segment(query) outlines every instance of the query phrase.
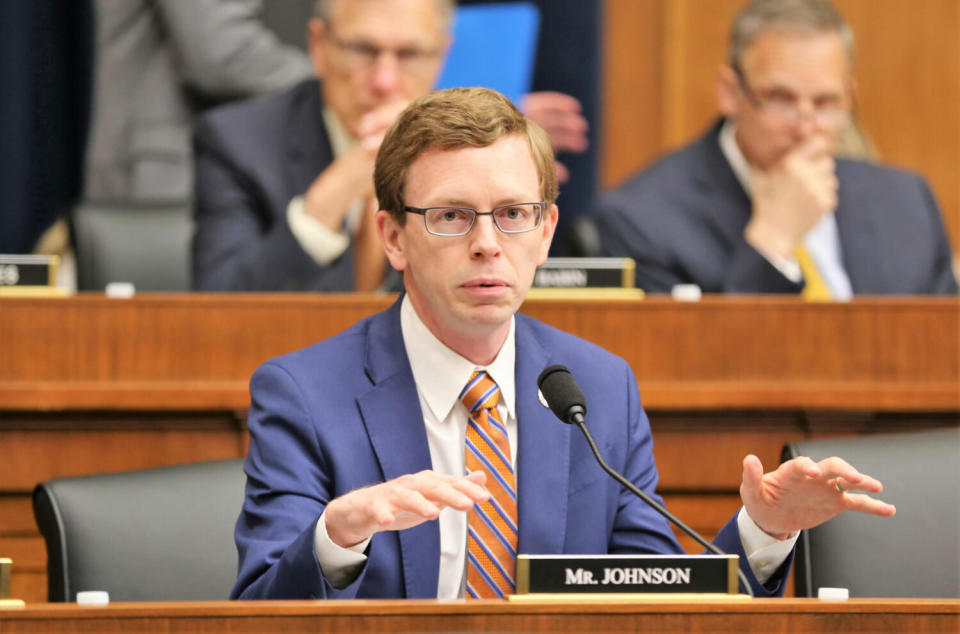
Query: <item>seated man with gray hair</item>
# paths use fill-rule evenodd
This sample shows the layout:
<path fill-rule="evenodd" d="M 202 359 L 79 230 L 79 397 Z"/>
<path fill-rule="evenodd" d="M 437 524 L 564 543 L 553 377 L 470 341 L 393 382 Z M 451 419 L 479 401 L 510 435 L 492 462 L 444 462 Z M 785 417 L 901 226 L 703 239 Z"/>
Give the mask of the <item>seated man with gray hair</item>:
<path fill-rule="evenodd" d="M 952 294 L 958 292 L 942 216 L 928 185 L 919 176 L 865 162 L 835 158 L 835 142 L 849 121 L 853 102 L 853 36 L 850 28 L 828 0 L 755 0 L 739 12 L 731 28 L 729 65 L 720 70 L 716 96 L 723 116 L 701 139 L 651 165 L 599 200 L 596 218 L 604 252 L 611 256 L 630 256 L 636 261 L 636 286 L 653 293 L 670 292 L 674 284 L 696 284 L 706 293 L 801 293 L 809 299 L 846 299 L 858 294 Z"/>

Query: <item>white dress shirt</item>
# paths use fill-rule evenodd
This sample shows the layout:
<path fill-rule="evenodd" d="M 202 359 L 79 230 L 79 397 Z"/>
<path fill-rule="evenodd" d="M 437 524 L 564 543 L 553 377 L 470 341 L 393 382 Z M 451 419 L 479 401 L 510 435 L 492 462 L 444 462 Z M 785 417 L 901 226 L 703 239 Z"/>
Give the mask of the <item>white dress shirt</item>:
<path fill-rule="evenodd" d="M 842 263 L 842 254 L 835 214 L 831 212 L 824 215 L 804 236 L 803 242 L 834 300 L 845 301 L 852 297 L 851 283 Z M 736 125 L 728 119 L 722 127 L 719 137 L 719 144 L 722 152 L 748 196 L 752 195 L 752 183 L 751 170 L 735 139 Z M 760 253 L 766 259 L 786 277 L 796 284 L 802 281 L 802 274 L 796 258 L 783 258 L 771 253 Z"/>
<path fill-rule="evenodd" d="M 416 384 L 427 435 L 433 470 L 443 474 L 463 475 L 465 471 L 464 447 L 468 413 L 457 398 L 475 370 L 485 369 L 501 389 L 501 399 L 498 410 L 507 427 L 512 461 L 516 466 L 518 438 L 516 411 L 515 364 L 515 321 L 511 320 L 509 334 L 495 360 L 487 367 L 478 366 L 449 349 L 433 335 L 418 316 L 407 295 L 401 303 L 401 328 L 405 347 Z M 467 513 L 448 508 L 442 511 L 439 518 L 440 544 L 441 549 L 437 598 L 464 598 L 466 567 Z M 796 535 L 785 541 L 774 540 L 757 526 L 742 508 L 737 518 L 742 542 L 750 565 L 759 581 L 765 582 L 790 553 L 796 540 Z M 344 587 L 352 581 L 366 559 L 364 552 L 370 539 L 347 549 L 336 546 L 327 535 L 322 514 L 315 531 L 315 553 L 326 578 L 335 587 Z"/>

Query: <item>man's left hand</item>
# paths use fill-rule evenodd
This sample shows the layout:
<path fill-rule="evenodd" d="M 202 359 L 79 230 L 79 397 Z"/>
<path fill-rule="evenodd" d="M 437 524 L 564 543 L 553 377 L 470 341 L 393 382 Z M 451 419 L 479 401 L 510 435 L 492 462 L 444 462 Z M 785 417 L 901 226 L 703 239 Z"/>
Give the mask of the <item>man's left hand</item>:
<path fill-rule="evenodd" d="M 774 537 L 784 539 L 796 531 L 814 527 L 848 510 L 888 517 L 895 515 L 895 506 L 856 491 L 879 493 L 883 488 L 881 483 L 871 476 L 862 474 L 841 458 L 833 457 L 816 462 L 807 457 L 799 457 L 783 463 L 775 471 L 764 474 L 760 460 L 755 455 L 747 455 L 743 462 L 743 480 L 739 490 L 746 512 L 762 530 Z"/>

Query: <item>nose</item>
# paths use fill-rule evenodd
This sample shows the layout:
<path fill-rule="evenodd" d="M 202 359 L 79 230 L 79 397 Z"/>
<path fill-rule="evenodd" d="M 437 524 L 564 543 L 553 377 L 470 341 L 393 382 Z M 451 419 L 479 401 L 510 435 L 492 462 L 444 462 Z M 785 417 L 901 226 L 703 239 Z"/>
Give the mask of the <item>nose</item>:
<path fill-rule="evenodd" d="M 400 84 L 400 74 L 398 60 L 395 54 L 390 51 L 381 51 L 375 60 L 371 70 L 371 74 L 370 78 L 371 84 L 375 91 L 382 94 L 388 94 L 394 92 Z"/>
<path fill-rule="evenodd" d="M 797 105 L 793 114 L 793 125 L 794 133 L 797 138 L 804 139 L 808 138 L 820 128 L 818 121 L 816 108 L 810 103 L 806 101 Z"/>
<path fill-rule="evenodd" d="M 503 234 L 495 225 L 492 216 L 480 216 L 476 219 L 475 224 L 468 235 L 470 239 L 470 246 L 473 257 L 480 258 L 496 257 L 501 251 L 500 239 Z"/>

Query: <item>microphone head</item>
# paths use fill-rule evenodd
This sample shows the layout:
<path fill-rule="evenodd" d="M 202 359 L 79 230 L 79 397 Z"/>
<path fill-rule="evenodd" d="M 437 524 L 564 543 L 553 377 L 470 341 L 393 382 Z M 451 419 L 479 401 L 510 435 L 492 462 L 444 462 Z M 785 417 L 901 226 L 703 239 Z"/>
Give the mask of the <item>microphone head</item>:
<path fill-rule="evenodd" d="M 586 407 L 585 398 L 575 379 L 567 368 L 562 365 L 552 365 L 543 370 L 538 378 L 538 386 L 543 396 L 550 408 L 561 421 L 570 424 L 575 423 L 574 416 L 578 413 L 582 418 L 586 413 Z"/>

